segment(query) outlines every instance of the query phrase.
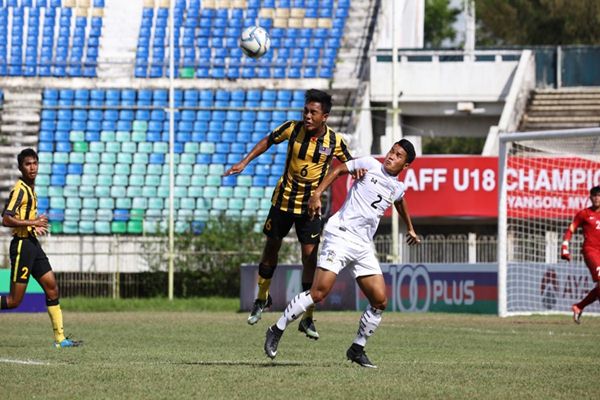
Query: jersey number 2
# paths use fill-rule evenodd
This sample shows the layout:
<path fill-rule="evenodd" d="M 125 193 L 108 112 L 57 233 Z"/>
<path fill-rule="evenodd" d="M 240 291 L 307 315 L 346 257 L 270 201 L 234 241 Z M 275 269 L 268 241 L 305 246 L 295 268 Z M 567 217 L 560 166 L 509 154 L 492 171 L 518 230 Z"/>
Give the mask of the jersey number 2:
<path fill-rule="evenodd" d="M 371 207 L 375 209 L 377 209 L 377 204 L 381 202 L 383 200 L 381 195 L 377 195 L 378 200 L 377 200 L 372 203 L 371 202 Z"/>

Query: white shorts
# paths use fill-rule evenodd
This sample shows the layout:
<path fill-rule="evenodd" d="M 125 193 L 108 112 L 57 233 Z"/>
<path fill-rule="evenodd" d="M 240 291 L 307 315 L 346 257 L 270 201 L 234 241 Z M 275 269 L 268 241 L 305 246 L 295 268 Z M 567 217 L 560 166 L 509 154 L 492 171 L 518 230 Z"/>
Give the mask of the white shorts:
<path fill-rule="evenodd" d="M 331 271 L 337 274 L 346 267 L 350 268 L 354 278 L 371 275 L 382 274 L 382 272 L 378 261 L 371 246 L 349 242 L 343 235 L 336 232 L 325 231 L 323 237 L 323 242 L 320 253 L 318 263 L 318 267 Z"/>

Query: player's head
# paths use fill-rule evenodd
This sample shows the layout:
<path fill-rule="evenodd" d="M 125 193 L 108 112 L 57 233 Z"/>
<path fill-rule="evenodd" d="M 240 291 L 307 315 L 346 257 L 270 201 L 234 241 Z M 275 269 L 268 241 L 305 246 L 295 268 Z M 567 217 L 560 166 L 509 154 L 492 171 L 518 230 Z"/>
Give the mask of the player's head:
<path fill-rule="evenodd" d="M 409 167 L 410 163 L 415 159 L 416 155 L 414 147 L 412 143 L 406 139 L 402 139 L 395 143 L 386 155 L 384 162 L 384 168 L 390 175 L 397 175 L 403 170 Z"/>
<path fill-rule="evenodd" d="M 316 89 L 310 89 L 305 92 L 305 104 L 314 102 L 315 103 L 320 103 L 322 111 L 326 114 L 330 113 L 332 106 L 332 96 L 326 92 Z"/>
<path fill-rule="evenodd" d="M 592 205 L 593 208 L 600 208 L 600 186 L 595 186 L 590 189 L 590 198 Z"/>
<path fill-rule="evenodd" d="M 37 175 L 38 169 L 38 160 L 39 160 L 37 152 L 30 148 L 28 148 L 21 151 L 17 157 L 19 171 L 24 175 L 22 176 L 28 180 L 33 181 Z"/>
<path fill-rule="evenodd" d="M 324 128 L 328 116 L 332 105 L 331 95 L 330 95 L 323 91 L 315 89 L 310 89 L 305 92 L 305 102 L 303 116 L 304 125 L 306 130 L 311 133 L 319 131 Z"/>

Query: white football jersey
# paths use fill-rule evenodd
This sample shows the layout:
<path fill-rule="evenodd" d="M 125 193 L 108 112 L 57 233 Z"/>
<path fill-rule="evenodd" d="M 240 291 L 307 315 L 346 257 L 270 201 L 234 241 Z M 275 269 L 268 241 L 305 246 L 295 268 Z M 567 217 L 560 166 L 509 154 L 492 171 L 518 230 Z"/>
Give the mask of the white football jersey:
<path fill-rule="evenodd" d="M 405 185 L 395 176 L 389 175 L 384 169 L 384 165 L 372 157 L 365 157 L 347 161 L 346 165 L 349 171 L 361 169 L 366 169 L 367 173 L 359 180 L 355 181 L 350 189 L 340 210 L 331 217 L 324 230 L 338 233 L 343 232 L 344 236 L 354 242 L 370 244 L 378 226 L 380 219 L 388 208 L 403 197 L 405 192 Z"/>

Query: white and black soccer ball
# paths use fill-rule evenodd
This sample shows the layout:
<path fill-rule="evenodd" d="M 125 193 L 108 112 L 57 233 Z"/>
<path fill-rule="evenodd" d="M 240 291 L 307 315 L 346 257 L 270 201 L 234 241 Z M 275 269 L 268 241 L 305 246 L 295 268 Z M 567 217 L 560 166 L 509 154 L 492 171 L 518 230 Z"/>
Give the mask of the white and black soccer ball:
<path fill-rule="evenodd" d="M 242 32 L 239 45 L 244 54 L 249 57 L 257 59 L 263 56 L 269 49 L 271 40 L 267 31 L 263 28 L 259 26 L 252 26 L 247 28 Z"/>

